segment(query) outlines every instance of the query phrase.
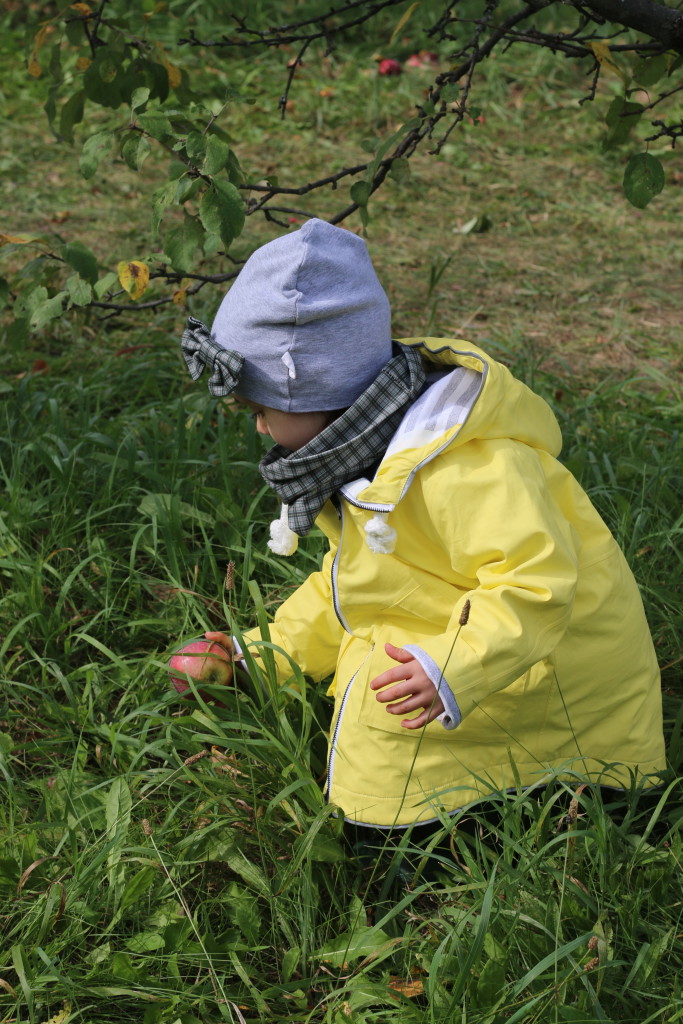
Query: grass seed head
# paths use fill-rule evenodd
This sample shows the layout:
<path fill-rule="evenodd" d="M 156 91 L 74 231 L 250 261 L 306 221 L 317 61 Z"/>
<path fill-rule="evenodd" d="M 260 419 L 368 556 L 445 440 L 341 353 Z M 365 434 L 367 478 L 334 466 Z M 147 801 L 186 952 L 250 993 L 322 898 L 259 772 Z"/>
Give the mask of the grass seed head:
<path fill-rule="evenodd" d="M 471 605 L 470 599 L 467 599 L 464 604 L 459 619 L 459 625 L 463 626 L 467 624 L 469 617 Z"/>

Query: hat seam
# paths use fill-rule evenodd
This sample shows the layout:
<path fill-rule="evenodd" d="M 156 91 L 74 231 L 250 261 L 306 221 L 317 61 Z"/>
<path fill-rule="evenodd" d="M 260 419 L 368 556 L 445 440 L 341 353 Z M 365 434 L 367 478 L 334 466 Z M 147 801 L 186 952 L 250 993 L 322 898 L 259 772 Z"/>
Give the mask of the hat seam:
<path fill-rule="evenodd" d="M 294 278 L 294 287 L 296 294 L 294 302 L 294 321 L 291 328 L 291 332 L 289 344 L 287 350 L 293 360 L 296 371 L 296 363 L 294 345 L 297 335 L 297 328 L 299 325 L 299 301 L 302 297 L 302 292 L 299 286 L 299 278 L 306 258 L 308 254 L 308 242 L 307 237 L 302 237 L 302 253 Z M 294 396 L 292 393 L 292 379 L 288 374 L 286 381 L 287 394 L 290 412 Z M 304 227 L 299 230 L 303 236 Z"/>

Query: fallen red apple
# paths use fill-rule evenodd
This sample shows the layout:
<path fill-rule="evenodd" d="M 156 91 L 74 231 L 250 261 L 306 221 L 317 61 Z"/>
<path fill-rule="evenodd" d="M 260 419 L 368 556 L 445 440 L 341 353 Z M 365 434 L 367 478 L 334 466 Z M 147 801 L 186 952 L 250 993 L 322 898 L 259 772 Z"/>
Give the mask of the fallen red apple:
<path fill-rule="evenodd" d="M 378 66 L 378 71 L 380 75 L 385 76 L 400 75 L 402 72 L 402 68 L 399 62 L 390 58 L 380 59 Z"/>
<path fill-rule="evenodd" d="M 200 638 L 184 646 L 174 653 L 169 662 L 169 673 L 172 684 L 177 692 L 186 696 L 192 696 L 188 676 L 198 684 L 214 686 L 227 686 L 232 682 L 233 674 L 232 653 L 219 643 Z M 205 699 L 211 696 L 200 690 L 201 695 Z"/>

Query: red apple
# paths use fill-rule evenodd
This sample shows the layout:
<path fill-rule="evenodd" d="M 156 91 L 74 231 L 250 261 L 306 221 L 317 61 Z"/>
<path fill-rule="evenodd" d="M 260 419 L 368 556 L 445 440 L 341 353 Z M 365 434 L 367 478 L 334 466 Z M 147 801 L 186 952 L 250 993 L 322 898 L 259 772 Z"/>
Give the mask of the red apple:
<path fill-rule="evenodd" d="M 379 75 L 386 76 L 400 75 L 403 71 L 399 62 L 390 58 L 384 58 L 379 61 L 378 66 Z"/>
<path fill-rule="evenodd" d="M 233 674 L 232 653 L 219 643 L 200 638 L 184 646 L 174 653 L 169 662 L 169 673 L 172 684 L 177 692 L 186 696 L 192 696 L 188 676 L 195 680 L 197 684 L 216 686 L 227 686 L 232 682 Z M 199 692 L 206 699 L 211 695 Z"/>

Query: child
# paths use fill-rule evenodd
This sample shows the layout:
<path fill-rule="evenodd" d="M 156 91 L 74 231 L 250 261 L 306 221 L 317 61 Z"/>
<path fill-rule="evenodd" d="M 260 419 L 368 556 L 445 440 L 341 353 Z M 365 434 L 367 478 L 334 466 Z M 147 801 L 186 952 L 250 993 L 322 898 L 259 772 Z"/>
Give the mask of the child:
<path fill-rule="evenodd" d="M 257 428 L 276 442 L 259 464 L 261 474 L 282 500 L 282 518 L 271 527 L 273 551 L 289 555 L 315 522 L 330 542 L 323 564 L 280 607 L 270 628 L 280 680 L 290 677 L 292 661 L 317 681 L 333 675 L 334 704 L 326 794 L 351 823 L 389 828 L 431 821 L 497 790 L 536 783 L 547 769 L 565 765 L 604 785 L 620 787 L 665 768 L 658 667 L 637 586 L 618 546 L 577 482 L 556 459 L 562 443 L 558 425 L 548 405 L 484 352 L 467 342 L 428 338 L 391 339 L 389 306 L 361 238 L 314 218 L 297 231 L 264 245 L 248 260 L 219 309 L 211 331 L 192 318 L 183 336 L 183 353 L 195 380 L 207 367 L 212 395 L 233 395 L 256 415 Z M 256 654 L 260 635 L 251 630 L 245 640 Z"/>

